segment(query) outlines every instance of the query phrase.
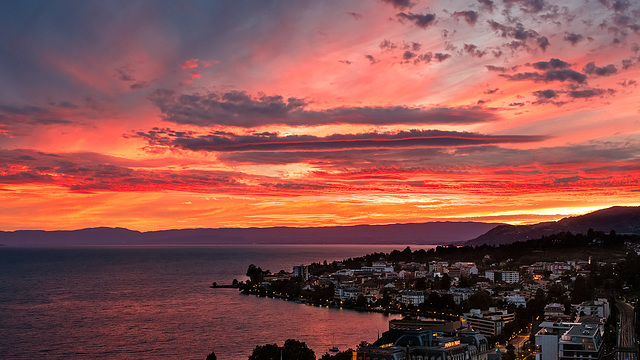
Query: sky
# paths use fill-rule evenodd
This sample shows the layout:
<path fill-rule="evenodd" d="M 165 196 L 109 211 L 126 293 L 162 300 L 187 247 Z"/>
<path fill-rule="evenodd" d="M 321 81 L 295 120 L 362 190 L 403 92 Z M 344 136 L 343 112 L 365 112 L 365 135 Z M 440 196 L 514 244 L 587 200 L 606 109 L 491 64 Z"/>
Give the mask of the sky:
<path fill-rule="evenodd" d="M 143 231 L 178 228 L 227 227 L 318 226 L 472 220 L 521 224 L 552 220 L 615 205 L 640 205 L 640 2 L 629 0 L 491 0 L 243 1 L 6 1 L 0 3 L 0 230 L 34 229 L 55 230 L 101 226 L 122 227 Z"/>

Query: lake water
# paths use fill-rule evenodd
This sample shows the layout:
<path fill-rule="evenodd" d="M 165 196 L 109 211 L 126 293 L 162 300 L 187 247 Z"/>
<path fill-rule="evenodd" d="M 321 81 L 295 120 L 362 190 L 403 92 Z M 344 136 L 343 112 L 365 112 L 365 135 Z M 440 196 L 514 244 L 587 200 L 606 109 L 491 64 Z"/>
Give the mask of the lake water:
<path fill-rule="evenodd" d="M 391 317 L 381 314 L 315 307 L 282 300 L 241 295 L 236 289 L 212 289 L 208 287 L 214 280 L 219 284 L 231 283 L 233 279 L 244 280 L 247 267 L 252 263 L 275 272 L 282 269 L 290 271 L 294 265 L 359 256 L 375 251 L 389 252 L 405 246 L 357 245 L 259 245 L 234 246 L 221 245 L 202 247 L 101 247 L 32 249 L 24 248 L 0 248 L 0 359 L 204 359 L 213 349 L 220 360 L 247 359 L 255 346 L 270 343 L 281 343 L 290 338 L 306 342 L 319 357 L 334 345 L 341 349 L 354 348 L 361 340 L 374 341 L 378 333 L 386 330 Z"/>

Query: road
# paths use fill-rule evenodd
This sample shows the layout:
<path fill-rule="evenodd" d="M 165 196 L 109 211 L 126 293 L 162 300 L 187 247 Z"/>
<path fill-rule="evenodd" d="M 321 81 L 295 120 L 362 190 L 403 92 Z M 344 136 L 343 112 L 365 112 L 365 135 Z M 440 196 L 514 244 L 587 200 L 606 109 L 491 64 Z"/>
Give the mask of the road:
<path fill-rule="evenodd" d="M 638 360 L 637 345 L 634 332 L 634 320 L 635 322 L 634 310 L 632 306 L 620 300 L 616 300 L 616 305 L 619 310 L 620 318 L 618 332 L 618 342 L 616 360 Z"/>

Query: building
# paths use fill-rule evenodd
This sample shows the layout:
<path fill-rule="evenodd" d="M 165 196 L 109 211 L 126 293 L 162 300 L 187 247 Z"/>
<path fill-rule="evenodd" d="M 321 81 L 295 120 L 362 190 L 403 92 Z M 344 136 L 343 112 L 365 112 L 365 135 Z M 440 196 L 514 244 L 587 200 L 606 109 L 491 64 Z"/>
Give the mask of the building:
<path fill-rule="evenodd" d="M 535 341 L 537 349 L 536 356 L 536 360 L 571 360 L 575 359 L 590 360 L 602 359 L 603 355 L 604 328 L 602 324 L 567 323 L 546 321 L 540 324 L 541 328 L 535 336 Z"/>
<path fill-rule="evenodd" d="M 467 277 L 471 275 L 476 275 L 478 274 L 478 270 L 475 263 L 473 262 L 457 262 L 453 264 L 453 266 L 461 270 L 461 276 L 463 277 Z"/>
<path fill-rule="evenodd" d="M 519 272 L 515 271 L 490 270 L 485 272 L 485 277 L 491 281 L 494 282 L 517 283 L 520 281 L 520 276 Z"/>
<path fill-rule="evenodd" d="M 544 319 L 551 321 L 558 320 L 567 321 L 571 319 L 571 315 L 565 315 L 565 308 L 563 304 L 555 303 L 550 303 L 545 306 L 544 311 Z"/>
<path fill-rule="evenodd" d="M 449 294 L 451 294 L 455 303 L 459 305 L 462 301 L 466 300 L 474 293 L 473 289 L 469 288 L 462 288 L 454 287 L 452 286 L 449 290 Z"/>
<path fill-rule="evenodd" d="M 515 320 L 515 313 L 508 313 L 507 310 L 498 310 L 495 308 L 490 308 L 489 311 L 482 311 L 478 309 L 473 309 L 468 313 L 463 314 L 463 318 L 472 329 L 479 332 L 484 335 L 489 337 L 498 335 L 502 333 L 502 330 L 505 324 Z"/>
<path fill-rule="evenodd" d="M 401 295 L 400 302 L 404 303 L 405 304 L 411 304 L 416 305 L 421 304 L 425 302 L 425 294 L 423 291 L 413 290 L 403 290 L 402 292 L 401 290 Z"/>
<path fill-rule="evenodd" d="M 394 268 L 389 264 L 384 262 L 376 262 L 369 266 L 363 266 L 360 271 L 366 272 L 370 272 L 376 274 L 386 273 L 390 273 L 394 272 Z"/>
<path fill-rule="evenodd" d="M 303 265 L 298 265 L 300 266 L 294 266 L 293 269 L 293 273 L 294 277 L 299 277 L 305 280 L 309 280 L 309 269 L 308 267 Z"/>
<path fill-rule="evenodd" d="M 511 295 L 505 296 L 505 299 L 508 304 L 512 304 L 516 306 L 516 307 L 523 306 L 521 307 L 526 307 L 526 300 L 524 296 L 520 294 L 513 294 Z"/>
<path fill-rule="evenodd" d="M 607 319 L 610 315 L 610 306 L 608 300 L 605 298 L 599 298 L 590 302 L 585 302 L 577 306 L 577 316 L 595 316 L 603 319 Z"/>
<path fill-rule="evenodd" d="M 559 343 L 559 360 L 570 360 L 574 359 L 591 360 L 601 359 L 603 355 L 603 347 L 604 333 L 603 326 L 599 324 L 595 325 L 587 324 L 580 324 L 572 327 L 571 329 L 561 336 Z"/>
<path fill-rule="evenodd" d="M 363 294 L 358 288 L 354 287 L 336 287 L 334 293 L 334 298 L 341 301 L 346 301 L 350 299 L 354 299 L 355 301 L 359 295 Z"/>
<path fill-rule="evenodd" d="M 451 321 L 436 319 L 423 319 L 408 316 L 401 319 L 389 320 L 389 330 L 430 330 L 436 333 L 440 333 L 445 332 L 450 334 L 462 329 L 462 321 Z"/>
<path fill-rule="evenodd" d="M 487 339 L 477 332 L 469 331 L 461 332 L 459 336 L 451 335 L 444 336 L 429 330 L 397 330 L 393 329 L 384 333 L 373 345 L 359 348 L 355 353 L 354 359 L 359 360 L 463 360 L 487 360 L 489 351 Z"/>

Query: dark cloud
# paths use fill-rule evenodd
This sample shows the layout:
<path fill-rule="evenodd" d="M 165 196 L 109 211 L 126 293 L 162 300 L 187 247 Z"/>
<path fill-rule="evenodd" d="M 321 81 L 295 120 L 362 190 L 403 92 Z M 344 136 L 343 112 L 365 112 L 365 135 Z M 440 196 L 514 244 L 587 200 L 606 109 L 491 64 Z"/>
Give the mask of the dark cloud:
<path fill-rule="evenodd" d="M 567 95 L 573 98 L 589 98 L 601 96 L 607 94 L 611 95 L 615 93 L 615 90 L 611 89 L 588 89 L 584 90 L 579 90 L 569 91 Z"/>
<path fill-rule="evenodd" d="M 405 60 L 409 60 L 417 56 L 416 55 L 416 54 L 408 50 L 403 53 L 403 59 Z"/>
<path fill-rule="evenodd" d="M 637 86 L 637 81 L 632 79 L 628 80 L 625 80 L 619 84 L 624 87 L 633 86 Z"/>
<path fill-rule="evenodd" d="M 538 13 L 545 9 L 545 1 L 543 0 L 502 0 L 508 8 L 512 6 L 516 3 L 520 5 L 520 10 L 526 13 Z"/>
<path fill-rule="evenodd" d="M 365 55 L 365 58 L 370 61 L 370 64 L 375 64 L 377 61 L 373 55 Z"/>
<path fill-rule="evenodd" d="M 398 46 L 397 44 L 387 39 L 385 39 L 379 44 L 380 49 L 389 51 L 390 50 L 396 49 Z"/>
<path fill-rule="evenodd" d="M 421 44 L 417 42 L 412 42 L 409 44 L 405 44 L 405 48 L 409 48 L 410 50 L 415 52 L 419 51 L 422 47 L 422 44 Z"/>
<path fill-rule="evenodd" d="M 498 90 L 499 92 L 499 88 L 495 88 L 493 89 L 489 89 L 484 91 L 484 94 L 493 94 L 497 92 Z"/>
<path fill-rule="evenodd" d="M 459 18 L 463 18 L 469 25 L 474 26 L 476 23 L 479 17 L 478 13 L 474 11 L 469 10 L 467 11 L 457 11 L 453 13 L 453 16 Z"/>
<path fill-rule="evenodd" d="M 464 52 L 468 54 L 473 57 L 477 57 L 479 58 L 483 57 L 486 53 L 486 50 L 479 50 L 477 46 L 473 44 L 467 44 L 465 43 L 463 48 Z"/>
<path fill-rule="evenodd" d="M 510 103 L 509 106 L 516 107 L 514 106 L 521 107 L 525 106 L 525 103 L 519 102 L 513 102 L 515 103 Z"/>
<path fill-rule="evenodd" d="M 537 41 L 539 47 L 544 51 L 546 50 L 546 49 L 550 44 L 549 40 L 545 36 L 541 36 L 539 37 L 538 37 L 536 41 Z"/>
<path fill-rule="evenodd" d="M 408 0 L 381 0 L 384 2 L 392 5 L 393 7 L 401 9 L 410 8 L 416 5 Z"/>
<path fill-rule="evenodd" d="M 617 69 L 615 65 L 611 64 L 608 65 L 604 67 L 597 67 L 594 62 L 590 62 L 583 67 L 583 72 L 587 74 L 599 76 L 608 76 L 617 73 Z"/>
<path fill-rule="evenodd" d="M 523 8 L 527 12 L 537 13 L 543 10 L 545 6 L 545 0 L 527 0 L 523 1 L 524 5 Z"/>
<path fill-rule="evenodd" d="M 583 177 L 579 176 L 575 175 L 577 176 L 573 176 L 564 178 L 558 178 L 554 180 L 554 183 L 558 184 L 562 184 L 573 183 L 579 181 L 583 179 Z"/>
<path fill-rule="evenodd" d="M 501 74 L 500 75 L 512 81 L 524 81 L 528 80 L 536 82 L 571 81 L 578 83 L 584 83 L 588 76 L 570 69 L 564 69 L 562 70 L 550 70 L 541 74 L 537 72 L 532 72 L 518 73 L 513 75 Z"/>
<path fill-rule="evenodd" d="M 634 17 L 626 16 L 628 15 L 616 14 L 613 18 L 613 22 L 618 26 L 624 28 L 629 29 L 635 32 L 639 32 L 640 30 L 640 25 L 635 22 L 635 19 L 639 18 L 637 12 L 635 12 Z"/>
<path fill-rule="evenodd" d="M 516 135 L 494 136 L 475 133 L 429 130 L 415 130 L 392 133 L 336 134 L 323 137 L 308 135 L 298 135 L 280 136 L 276 134 L 263 135 L 259 134 L 245 135 L 212 133 L 208 134 L 200 134 L 180 132 L 176 132 L 169 129 L 158 129 L 146 132 L 142 132 L 126 135 L 126 137 L 135 137 L 144 139 L 150 146 L 164 146 L 193 151 L 221 152 L 272 151 L 314 151 L 364 149 L 381 149 L 427 147 L 446 147 L 473 146 L 490 144 L 534 142 L 544 140 L 544 136 L 524 136 Z"/>
<path fill-rule="evenodd" d="M 572 33 L 568 33 L 564 36 L 564 40 L 568 41 L 574 46 L 579 42 L 583 40 L 585 38 L 580 34 Z"/>
<path fill-rule="evenodd" d="M 68 119 L 68 115 L 77 110 L 78 106 L 69 102 L 62 102 L 53 102 L 48 106 L 43 106 L 4 104 L 0 104 L 0 133 L 5 132 L 11 135 L 24 135 L 29 133 L 33 127 L 44 125 L 46 126 L 55 125 L 66 125 L 74 123 Z"/>
<path fill-rule="evenodd" d="M 133 81 L 135 81 L 131 70 L 129 66 L 123 66 L 123 67 L 115 69 L 117 76 L 119 80 L 128 82 Z"/>
<path fill-rule="evenodd" d="M 403 20 L 404 19 L 408 20 L 412 22 L 417 26 L 423 29 L 426 29 L 436 21 L 436 15 L 427 13 L 423 15 L 424 14 L 418 14 L 401 12 L 396 15 L 399 19 Z"/>
<path fill-rule="evenodd" d="M 145 88 L 149 85 L 145 82 L 139 82 L 137 83 L 133 83 L 135 84 L 130 85 L 130 89 L 134 90 L 143 89 L 141 88 Z"/>
<path fill-rule="evenodd" d="M 512 38 L 519 41 L 526 43 L 532 40 L 538 48 L 540 48 L 545 51 L 549 43 L 548 39 L 535 31 L 530 29 L 525 29 L 521 23 L 517 23 L 516 26 L 511 26 L 502 24 L 497 22 L 493 20 L 487 20 L 488 24 L 490 25 L 491 29 L 499 33 L 501 37 L 506 38 Z"/>
<path fill-rule="evenodd" d="M 17 183 L 52 184 L 65 187 L 72 191 L 145 191 L 174 190 L 202 192 L 227 191 L 223 188 L 239 188 L 244 186 L 237 180 L 246 175 L 233 172 L 217 171 L 185 171 L 179 172 L 163 170 L 138 170 L 132 167 L 142 167 L 149 168 L 153 167 L 150 162 L 136 161 L 108 156 L 96 153 L 75 153 L 45 154 L 32 150 L 20 149 L 18 150 L 0 150 L 0 183 Z"/>
<path fill-rule="evenodd" d="M 553 58 L 552 58 L 548 61 L 543 61 L 537 62 L 530 64 L 530 65 L 536 69 L 541 70 L 546 70 L 565 69 L 569 68 L 571 66 L 570 64 L 559 59 Z"/>
<path fill-rule="evenodd" d="M 503 44 L 503 48 L 504 47 L 511 49 L 513 51 L 514 51 L 520 48 L 526 47 L 526 42 L 514 40 L 509 43 Z"/>
<path fill-rule="evenodd" d="M 347 14 L 356 20 L 361 20 L 363 17 L 364 16 L 360 14 L 355 12 L 347 12 Z"/>
<path fill-rule="evenodd" d="M 186 95 L 167 90 L 156 90 L 150 98 L 159 108 L 165 121 L 182 124 L 188 124 L 200 126 L 209 126 L 222 125 L 244 127 L 253 127 L 274 124 L 297 126 L 345 123 L 381 125 L 386 124 L 466 124 L 487 122 L 497 120 L 496 115 L 485 110 L 461 108 L 424 108 L 400 106 L 382 107 L 340 107 L 324 110 L 306 110 L 307 102 L 303 99 L 261 95 L 253 98 L 244 92 L 234 91 L 220 94 L 216 93 Z"/>
<path fill-rule="evenodd" d="M 347 60 L 338 60 L 338 62 L 348 65 L 351 65 L 352 63 L 351 61 Z"/>
<path fill-rule="evenodd" d="M 558 95 L 556 91 L 549 89 L 545 90 L 537 91 L 536 90 L 533 94 L 539 98 L 542 99 L 551 99 L 557 97 Z"/>
<path fill-rule="evenodd" d="M 315 164 L 318 168 L 325 169 L 342 178 L 345 173 L 365 172 L 372 174 L 379 173 L 381 168 L 407 169 L 408 172 L 425 172 L 436 171 L 440 173 L 467 173 L 471 176 L 480 169 L 549 175 L 557 173 L 558 159 L 563 159 L 564 163 L 571 164 L 563 173 L 565 178 L 576 175 L 581 171 L 604 166 L 618 169 L 612 171 L 630 171 L 637 170 L 636 160 L 640 153 L 640 146 L 630 146 L 626 143 L 594 142 L 573 145 L 523 150 L 505 148 L 495 145 L 485 145 L 453 147 L 362 149 L 314 151 L 258 151 L 217 153 L 216 157 L 221 161 L 227 163 L 276 164 L 304 163 Z M 469 168 L 469 164 L 473 164 L 474 171 Z M 628 168 L 630 163 L 634 164 L 632 169 Z M 557 177 L 550 175 L 551 181 Z"/>
<path fill-rule="evenodd" d="M 599 2 L 608 8 L 617 12 L 619 12 L 626 11 L 631 5 L 630 1 L 628 0 L 618 0 L 611 2 L 607 0 L 599 0 Z"/>
<path fill-rule="evenodd" d="M 477 0 L 481 5 L 482 8 L 487 10 L 491 13 L 493 13 L 494 6 L 494 2 L 491 0 Z"/>
<path fill-rule="evenodd" d="M 502 72 L 502 73 L 510 71 L 512 69 L 508 68 L 499 66 L 490 65 L 486 65 L 486 67 L 489 71 L 496 72 Z"/>
<path fill-rule="evenodd" d="M 75 109 L 79 108 L 79 106 L 75 104 L 68 101 L 61 101 L 56 103 L 54 102 L 49 104 L 52 106 L 68 109 Z"/>
<path fill-rule="evenodd" d="M 450 54 L 442 53 L 435 53 L 434 56 L 434 60 L 435 58 L 438 62 L 442 62 L 451 57 L 451 55 Z"/>

